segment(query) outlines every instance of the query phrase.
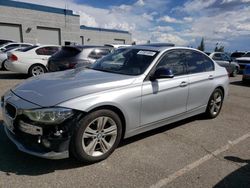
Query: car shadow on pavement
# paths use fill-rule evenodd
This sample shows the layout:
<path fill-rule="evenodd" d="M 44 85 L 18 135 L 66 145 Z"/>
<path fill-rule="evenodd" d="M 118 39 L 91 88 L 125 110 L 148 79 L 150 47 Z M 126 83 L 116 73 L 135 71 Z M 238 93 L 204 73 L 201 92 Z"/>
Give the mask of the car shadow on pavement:
<path fill-rule="evenodd" d="M 0 79 L 6 79 L 10 80 L 19 79 L 25 79 L 29 78 L 29 76 L 25 74 L 14 73 L 6 71 L 0 71 Z"/>
<path fill-rule="evenodd" d="M 18 150 L 13 143 L 9 140 L 4 131 L 3 125 L 2 125 L 4 121 L 0 120 L 0 172 L 4 172 L 7 175 L 15 174 L 18 175 L 27 175 L 34 176 L 51 173 L 57 170 L 61 170 L 72 169 L 81 167 L 86 166 L 92 164 L 86 164 L 78 162 L 72 158 L 65 159 L 59 160 L 52 160 L 44 159 L 32 156 L 19 151 Z M 121 147 L 157 134 L 162 133 L 166 131 L 185 124 L 192 121 L 204 119 L 203 116 L 196 116 L 191 118 L 190 118 L 159 128 L 138 135 L 124 140 L 120 143 L 119 147 Z"/>
<path fill-rule="evenodd" d="M 240 166 L 239 163 L 243 163 L 247 165 L 242 166 L 238 169 L 230 174 L 224 178 L 218 183 L 213 187 L 216 188 L 248 188 L 250 185 L 250 160 L 242 159 L 237 157 L 231 156 L 227 156 L 223 158 L 225 159 L 234 163 L 235 163 Z"/>
<path fill-rule="evenodd" d="M 250 82 L 248 83 L 244 83 L 241 81 L 234 81 L 229 83 L 232 85 L 241 86 L 247 87 L 250 87 Z"/>

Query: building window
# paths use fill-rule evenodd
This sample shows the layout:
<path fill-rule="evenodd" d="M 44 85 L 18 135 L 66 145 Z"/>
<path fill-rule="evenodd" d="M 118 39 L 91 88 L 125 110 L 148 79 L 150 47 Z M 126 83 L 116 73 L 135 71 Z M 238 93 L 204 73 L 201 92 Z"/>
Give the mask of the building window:
<path fill-rule="evenodd" d="M 80 36 L 81 40 L 81 44 L 84 45 L 84 36 Z"/>
<path fill-rule="evenodd" d="M 125 44 L 125 39 L 114 39 L 115 43 L 118 44 Z"/>

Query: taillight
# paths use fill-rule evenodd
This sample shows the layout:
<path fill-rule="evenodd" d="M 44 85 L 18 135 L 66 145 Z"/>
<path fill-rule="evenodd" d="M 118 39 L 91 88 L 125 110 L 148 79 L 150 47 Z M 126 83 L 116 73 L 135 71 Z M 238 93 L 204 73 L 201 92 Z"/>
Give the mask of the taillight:
<path fill-rule="evenodd" d="M 16 55 L 12 54 L 7 58 L 12 61 L 17 61 L 18 59 L 18 57 Z"/>

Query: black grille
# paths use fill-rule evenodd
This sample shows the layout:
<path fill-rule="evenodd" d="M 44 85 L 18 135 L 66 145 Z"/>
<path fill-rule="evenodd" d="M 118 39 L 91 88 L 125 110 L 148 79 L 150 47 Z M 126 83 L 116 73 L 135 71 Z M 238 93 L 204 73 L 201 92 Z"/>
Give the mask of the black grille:
<path fill-rule="evenodd" d="M 11 118 L 15 118 L 16 114 L 16 108 L 12 105 L 8 103 L 5 105 L 6 114 L 7 113 Z"/>

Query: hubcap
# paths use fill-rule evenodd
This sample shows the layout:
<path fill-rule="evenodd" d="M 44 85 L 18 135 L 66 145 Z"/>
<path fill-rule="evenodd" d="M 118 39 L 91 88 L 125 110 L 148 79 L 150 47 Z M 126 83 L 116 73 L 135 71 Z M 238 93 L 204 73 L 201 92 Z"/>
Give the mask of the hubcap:
<path fill-rule="evenodd" d="M 35 76 L 36 76 L 40 75 L 44 73 L 44 69 L 40 66 L 37 66 L 33 67 L 32 71 L 32 75 Z"/>
<path fill-rule="evenodd" d="M 96 157 L 104 154 L 110 150 L 114 144 L 116 140 L 117 134 L 117 126 L 113 119 L 109 117 L 103 116 L 102 116 L 93 120 L 86 128 L 83 134 L 82 142 L 82 146 L 84 150 L 88 155 Z"/>
<path fill-rule="evenodd" d="M 220 93 L 221 92 L 215 92 L 213 95 L 213 96 L 210 102 L 210 110 L 211 114 L 216 115 L 217 115 L 217 114 L 219 111 L 221 107 L 222 101 L 222 97 Z"/>

